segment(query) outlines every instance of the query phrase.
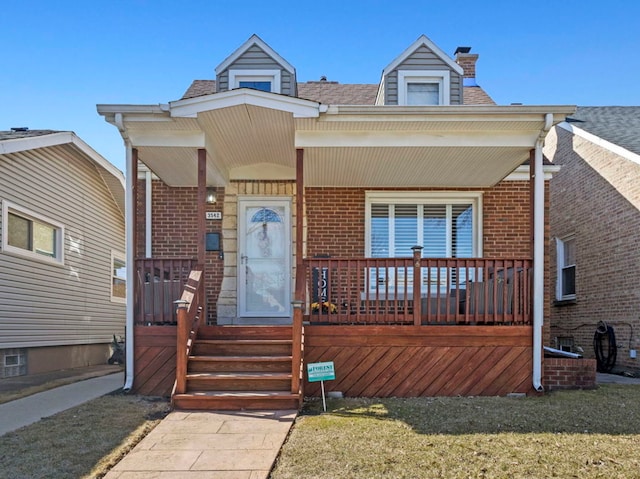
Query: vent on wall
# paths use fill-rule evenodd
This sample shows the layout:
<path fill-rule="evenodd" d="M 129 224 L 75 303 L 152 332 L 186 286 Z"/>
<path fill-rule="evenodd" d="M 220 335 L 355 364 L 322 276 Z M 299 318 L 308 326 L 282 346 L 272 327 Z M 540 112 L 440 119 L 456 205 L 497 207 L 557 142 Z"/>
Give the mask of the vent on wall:
<path fill-rule="evenodd" d="M 0 364 L 2 367 L 2 378 L 19 376 L 27 374 L 27 354 L 25 349 L 9 349 L 0 351 Z"/>

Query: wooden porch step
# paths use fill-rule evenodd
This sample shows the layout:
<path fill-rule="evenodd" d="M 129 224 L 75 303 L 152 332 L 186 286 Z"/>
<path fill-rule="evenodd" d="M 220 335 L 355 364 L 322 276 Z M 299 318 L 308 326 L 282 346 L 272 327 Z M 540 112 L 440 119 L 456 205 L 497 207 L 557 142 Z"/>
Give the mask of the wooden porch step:
<path fill-rule="evenodd" d="M 173 396 L 173 404 L 176 409 L 187 410 L 268 410 L 299 409 L 299 395 L 284 391 L 202 391 L 182 394 L 177 394 Z"/>
<path fill-rule="evenodd" d="M 292 339 L 202 339 L 199 337 L 194 344 L 194 356 L 227 356 L 231 355 L 238 356 L 278 356 L 291 354 L 292 343 Z"/>
<path fill-rule="evenodd" d="M 291 365 L 292 357 L 289 355 L 281 356 L 190 356 L 188 366 L 190 373 L 205 372 L 286 372 L 291 370 Z"/>
<path fill-rule="evenodd" d="M 279 372 L 268 373 L 262 372 L 216 372 L 214 373 L 191 373 L 187 374 L 187 392 L 198 390 L 199 391 L 240 391 L 244 390 L 257 391 L 290 391 L 291 385 L 291 373 Z"/>
<path fill-rule="evenodd" d="M 267 326 L 261 325 L 247 326 L 225 325 L 223 326 L 201 326 L 198 332 L 199 339 L 226 339 L 230 340 L 237 339 L 241 340 L 254 339 L 290 339 L 292 336 L 292 326 Z"/>

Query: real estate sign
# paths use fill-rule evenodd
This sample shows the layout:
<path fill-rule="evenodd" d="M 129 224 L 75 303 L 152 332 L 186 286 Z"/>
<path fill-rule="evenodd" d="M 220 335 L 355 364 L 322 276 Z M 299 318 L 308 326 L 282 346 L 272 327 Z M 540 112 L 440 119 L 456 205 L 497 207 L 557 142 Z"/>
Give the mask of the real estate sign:
<path fill-rule="evenodd" d="M 334 363 L 331 361 L 329 362 L 311 363 L 307 364 L 308 381 L 313 382 L 331 380 L 335 380 L 335 374 Z"/>

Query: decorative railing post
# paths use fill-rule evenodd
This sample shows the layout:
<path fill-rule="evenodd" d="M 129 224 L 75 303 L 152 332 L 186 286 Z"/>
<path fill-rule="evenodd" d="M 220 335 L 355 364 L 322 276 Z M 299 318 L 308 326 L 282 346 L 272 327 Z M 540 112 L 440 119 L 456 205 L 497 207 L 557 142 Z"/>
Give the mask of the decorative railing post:
<path fill-rule="evenodd" d="M 187 359 L 187 343 L 190 333 L 191 326 L 190 324 L 188 310 L 189 303 L 185 300 L 178 300 L 174 302 L 177 309 L 177 329 L 176 372 L 176 379 L 175 394 L 182 394 L 186 392 Z"/>
<path fill-rule="evenodd" d="M 292 300 L 293 312 L 292 337 L 292 374 L 291 391 L 294 395 L 299 392 L 300 388 L 302 372 L 302 357 L 303 315 L 304 301 L 300 300 Z"/>
<path fill-rule="evenodd" d="M 413 252 L 413 302 L 414 324 L 417 326 L 421 325 L 421 295 L 422 285 L 421 262 L 421 255 L 423 247 L 415 245 L 411 248 Z"/>

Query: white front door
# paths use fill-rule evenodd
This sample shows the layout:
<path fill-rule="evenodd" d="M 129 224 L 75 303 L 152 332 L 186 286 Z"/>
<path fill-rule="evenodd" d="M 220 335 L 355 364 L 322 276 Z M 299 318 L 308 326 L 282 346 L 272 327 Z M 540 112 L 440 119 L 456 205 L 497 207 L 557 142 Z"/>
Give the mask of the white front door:
<path fill-rule="evenodd" d="M 238 206 L 238 296 L 239 317 L 250 318 L 291 317 L 291 241 L 290 200 L 268 198 L 253 199 L 240 199 Z"/>

